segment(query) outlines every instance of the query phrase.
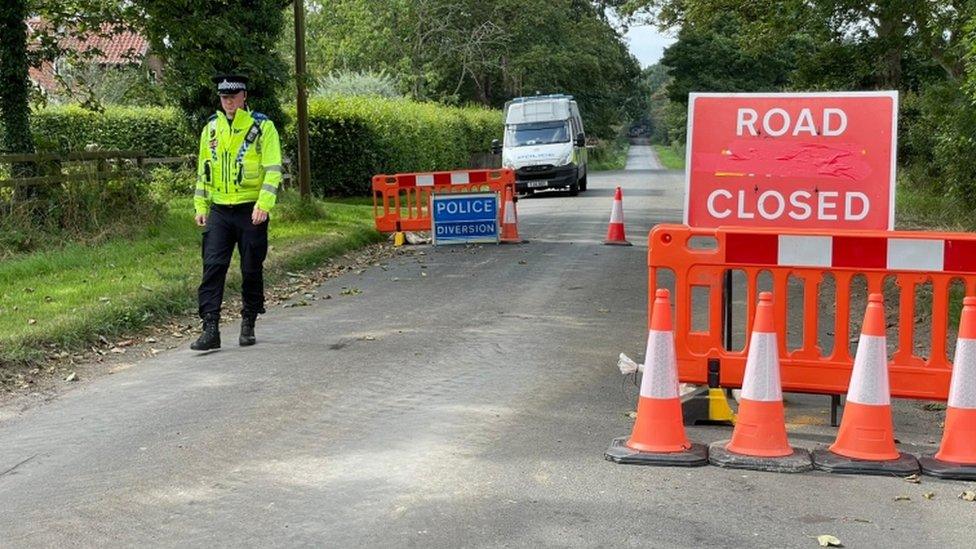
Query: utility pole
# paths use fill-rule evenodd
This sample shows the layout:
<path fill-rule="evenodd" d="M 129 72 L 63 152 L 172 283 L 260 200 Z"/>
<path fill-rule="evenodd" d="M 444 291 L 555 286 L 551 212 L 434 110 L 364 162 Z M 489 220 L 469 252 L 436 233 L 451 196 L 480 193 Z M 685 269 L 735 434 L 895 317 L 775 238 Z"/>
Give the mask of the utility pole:
<path fill-rule="evenodd" d="M 294 13 L 295 41 L 295 68 L 297 91 L 298 143 L 299 187 L 302 200 L 307 200 L 311 199 L 310 180 L 310 170 L 308 124 L 308 112 L 306 82 L 304 0 L 293 0 Z"/>

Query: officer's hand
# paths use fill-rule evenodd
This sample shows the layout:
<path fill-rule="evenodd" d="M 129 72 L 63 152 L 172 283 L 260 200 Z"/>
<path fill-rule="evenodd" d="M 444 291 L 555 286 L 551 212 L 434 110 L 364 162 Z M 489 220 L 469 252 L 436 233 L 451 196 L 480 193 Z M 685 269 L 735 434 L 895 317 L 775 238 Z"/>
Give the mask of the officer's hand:
<path fill-rule="evenodd" d="M 268 217 L 268 213 L 255 206 L 252 212 L 252 223 L 255 225 L 259 225 L 267 221 Z"/>
<path fill-rule="evenodd" d="M 195 221 L 198 227 L 206 227 L 207 217 L 205 214 L 196 214 L 195 217 Z"/>

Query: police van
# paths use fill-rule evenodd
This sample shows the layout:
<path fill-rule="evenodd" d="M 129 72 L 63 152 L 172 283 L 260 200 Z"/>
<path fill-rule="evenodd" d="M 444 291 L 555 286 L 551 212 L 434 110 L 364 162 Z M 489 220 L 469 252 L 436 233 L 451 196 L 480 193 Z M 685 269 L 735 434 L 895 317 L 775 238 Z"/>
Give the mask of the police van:
<path fill-rule="evenodd" d="M 571 195 L 576 195 L 587 188 L 587 158 L 584 129 L 577 104 L 570 95 L 557 94 L 515 98 L 505 104 L 505 128 L 504 139 L 501 149 L 503 167 L 515 170 L 517 192 L 528 194 L 545 189 L 568 189 Z"/>

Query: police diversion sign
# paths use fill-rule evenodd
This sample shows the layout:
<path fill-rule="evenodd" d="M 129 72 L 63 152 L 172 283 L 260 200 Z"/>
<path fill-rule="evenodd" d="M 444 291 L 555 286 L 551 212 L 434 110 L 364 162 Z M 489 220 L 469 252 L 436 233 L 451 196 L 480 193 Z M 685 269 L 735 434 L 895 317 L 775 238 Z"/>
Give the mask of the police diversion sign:
<path fill-rule="evenodd" d="M 898 92 L 886 92 L 860 92 L 740 94 L 691 93 L 689 100 L 684 223 L 696 227 L 740 226 L 893 230 L 894 216 L 897 110 Z"/>
<path fill-rule="evenodd" d="M 430 196 L 430 208 L 432 224 L 432 237 L 434 245 L 469 243 L 497 243 L 499 238 L 498 224 L 499 202 L 497 193 L 486 192 L 484 193 L 435 193 Z"/>

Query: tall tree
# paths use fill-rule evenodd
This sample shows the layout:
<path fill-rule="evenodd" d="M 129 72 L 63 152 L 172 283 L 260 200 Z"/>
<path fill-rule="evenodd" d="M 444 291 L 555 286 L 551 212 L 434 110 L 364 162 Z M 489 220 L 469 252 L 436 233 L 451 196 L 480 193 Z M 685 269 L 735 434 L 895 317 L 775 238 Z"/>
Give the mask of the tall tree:
<path fill-rule="evenodd" d="M 211 79 L 217 73 L 241 72 L 249 77 L 248 94 L 249 106 L 266 114 L 281 125 L 284 116 L 277 93 L 286 85 L 288 69 L 276 48 L 285 24 L 285 8 L 290 2 L 286 0 L 222 0 L 214 2 L 199 2 L 191 0 L 133 0 L 142 31 L 149 39 L 155 52 L 165 63 L 164 86 L 169 96 L 187 115 L 195 125 L 201 124 L 217 107 Z"/>
<path fill-rule="evenodd" d="M 638 91 L 640 68 L 606 15 L 614 0 L 593 3 L 588 0 L 552 0 L 544 3 L 512 0 L 334 0 L 327 9 L 309 9 L 309 67 L 317 66 L 320 77 L 332 71 L 382 71 L 397 78 L 401 92 L 418 99 L 457 103 L 474 102 L 499 108 L 511 96 L 539 93 L 567 93 L 576 95 L 589 131 L 608 136 L 624 118 L 639 116 L 646 99 Z"/>
<path fill-rule="evenodd" d="M 28 153 L 34 151 L 34 142 L 30 131 L 29 116 L 29 87 L 26 20 L 28 12 L 27 0 L 6 0 L 0 10 L 0 36 L 4 37 L 0 44 L 0 119 L 3 129 L 2 149 L 9 152 Z"/>

